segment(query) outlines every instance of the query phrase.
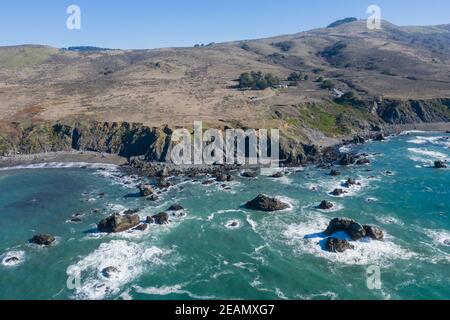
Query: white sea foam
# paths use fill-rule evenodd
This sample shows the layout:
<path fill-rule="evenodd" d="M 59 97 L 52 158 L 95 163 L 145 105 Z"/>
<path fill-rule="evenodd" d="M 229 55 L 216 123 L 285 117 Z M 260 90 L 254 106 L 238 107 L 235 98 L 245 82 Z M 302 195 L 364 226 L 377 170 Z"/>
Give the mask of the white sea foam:
<path fill-rule="evenodd" d="M 446 230 L 439 230 L 425 229 L 424 231 L 426 235 L 432 239 L 434 243 L 440 246 L 449 247 L 450 247 L 450 232 Z"/>
<path fill-rule="evenodd" d="M 207 300 L 216 299 L 218 298 L 214 296 L 207 296 L 197 295 L 183 288 L 187 285 L 183 284 L 178 284 L 173 286 L 151 287 L 143 288 L 139 286 L 134 286 L 134 290 L 138 293 L 156 296 L 179 295 L 186 295 L 193 299 Z"/>
<path fill-rule="evenodd" d="M 3 266 L 8 267 L 16 267 L 20 265 L 25 262 L 26 253 L 23 251 L 10 251 L 0 256 L 0 259 Z"/>
<path fill-rule="evenodd" d="M 78 262 L 67 269 L 67 275 L 76 278 L 80 276 L 81 286 L 75 289 L 74 298 L 91 300 L 94 299 L 103 299 L 111 295 L 118 294 L 123 286 L 139 277 L 147 267 L 165 263 L 161 260 L 167 253 L 156 247 L 151 247 L 147 248 L 142 245 L 122 240 L 115 240 L 108 243 L 101 244 L 99 248 Z M 102 271 L 110 267 L 116 268 L 110 278 L 105 277 Z"/>
<path fill-rule="evenodd" d="M 329 219 L 322 216 L 315 216 L 311 221 L 298 225 L 292 225 L 288 226 L 284 233 L 285 238 L 287 243 L 295 248 L 294 251 L 300 254 L 310 254 L 338 263 L 352 265 L 361 265 L 376 264 L 382 266 L 391 264 L 393 260 L 401 259 L 406 260 L 410 259 L 417 255 L 397 245 L 387 236 L 384 241 L 374 241 L 366 238 L 360 241 L 352 241 L 351 243 L 355 246 L 355 250 L 348 250 L 343 253 L 333 253 L 327 252 L 322 248 L 321 243 L 326 237 L 320 232 L 326 229 Z M 342 237 L 347 237 L 342 233 L 333 236 Z"/>
<path fill-rule="evenodd" d="M 440 145 L 446 147 L 450 147 L 450 141 L 448 137 L 440 136 L 434 136 L 430 137 L 422 136 L 418 136 L 413 139 L 408 141 L 408 143 L 420 145 L 424 145 L 428 144 L 435 145 Z"/>
<path fill-rule="evenodd" d="M 433 151 L 427 149 L 421 148 L 409 148 L 408 151 L 414 153 L 414 154 L 418 154 L 424 156 L 435 159 L 445 159 L 449 156 L 448 155 L 441 152 Z"/>
<path fill-rule="evenodd" d="M 79 162 L 48 162 L 46 163 L 40 163 L 36 164 L 22 165 L 10 167 L 0 168 L 0 171 L 18 170 L 27 169 L 54 169 L 73 168 L 77 168 L 100 169 L 115 169 L 119 168 L 116 165 L 108 164 L 89 163 Z"/>
<path fill-rule="evenodd" d="M 404 224 L 405 223 L 401 220 L 395 217 L 386 215 L 375 215 L 375 219 L 379 222 L 386 225 L 394 225 L 403 226 Z"/>

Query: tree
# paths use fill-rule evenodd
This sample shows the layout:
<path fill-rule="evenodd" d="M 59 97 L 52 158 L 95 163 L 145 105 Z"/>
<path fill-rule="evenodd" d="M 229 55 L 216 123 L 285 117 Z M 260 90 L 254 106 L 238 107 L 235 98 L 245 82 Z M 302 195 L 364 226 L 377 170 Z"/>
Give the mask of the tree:
<path fill-rule="evenodd" d="M 334 83 L 330 80 L 324 80 L 321 85 L 322 90 L 323 89 L 327 89 L 330 90 L 334 88 L 335 88 L 335 87 Z"/>
<path fill-rule="evenodd" d="M 254 80 L 251 74 L 247 73 L 242 73 L 239 79 L 239 88 L 244 89 L 248 88 L 252 88 L 254 85 Z"/>
<path fill-rule="evenodd" d="M 294 72 L 290 74 L 287 80 L 289 81 L 296 82 L 301 80 L 302 78 L 302 74 L 300 72 L 296 73 L 298 72 Z"/>

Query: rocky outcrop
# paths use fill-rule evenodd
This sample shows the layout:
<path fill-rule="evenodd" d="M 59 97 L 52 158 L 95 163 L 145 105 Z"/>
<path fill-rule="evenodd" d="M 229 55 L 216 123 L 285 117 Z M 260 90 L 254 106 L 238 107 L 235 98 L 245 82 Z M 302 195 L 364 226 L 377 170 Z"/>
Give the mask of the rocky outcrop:
<path fill-rule="evenodd" d="M 384 239 L 384 232 L 379 228 L 374 226 L 364 225 L 363 227 L 366 232 L 366 236 L 369 237 L 374 240 L 380 241 Z"/>
<path fill-rule="evenodd" d="M 168 211 L 181 211 L 185 209 L 181 206 L 182 205 L 177 204 L 175 204 L 171 206 L 168 209 Z"/>
<path fill-rule="evenodd" d="M 333 208 L 334 207 L 333 203 L 332 203 L 328 201 L 325 200 L 323 201 L 319 204 L 318 209 L 325 210 L 329 210 Z"/>
<path fill-rule="evenodd" d="M 263 195 L 258 195 L 256 198 L 246 203 L 245 207 L 252 210 L 269 212 L 278 211 L 284 210 L 289 208 L 289 204 L 283 202 L 275 198 L 273 198 Z"/>
<path fill-rule="evenodd" d="M 336 253 L 342 253 L 348 250 L 353 250 L 354 246 L 349 243 L 348 241 L 339 239 L 337 238 L 330 237 L 326 239 L 324 249 L 329 252 Z"/>
<path fill-rule="evenodd" d="M 434 166 L 437 169 L 443 169 L 447 168 L 447 164 L 446 166 L 445 162 L 438 160 L 440 161 L 435 161 Z"/>
<path fill-rule="evenodd" d="M 354 220 L 347 218 L 336 218 L 331 220 L 327 228 L 323 233 L 327 236 L 331 236 L 339 232 L 343 232 L 347 234 L 353 241 L 359 240 L 365 237 L 369 237 L 374 240 L 380 241 L 384 239 L 384 232 L 379 228 L 375 226 L 366 225 L 362 225 Z"/>
<path fill-rule="evenodd" d="M 31 243 L 42 246 L 49 246 L 55 242 L 56 241 L 55 237 L 49 234 L 38 234 L 40 235 L 35 235 L 30 241 Z"/>
<path fill-rule="evenodd" d="M 169 224 L 169 214 L 165 212 L 162 212 L 158 214 L 151 217 L 147 217 L 147 223 L 152 223 L 160 225 Z"/>
<path fill-rule="evenodd" d="M 347 154 L 344 154 L 339 162 L 340 165 L 343 166 L 347 166 L 351 165 L 355 163 L 355 159 L 353 155 L 349 153 L 345 153 Z"/>
<path fill-rule="evenodd" d="M 338 232 L 344 232 L 349 235 L 351 239 L 355 241 L 363 238 L 366 236 L 366 232 L 363 226 L 353 220 L 346 218 L 335 218 L 330 222 L 328 227 L 324 232 L 325 235 L 330 236 Z"/>
<path fill-rule="evenodd" d="M 331 195 L 336 196 L 338 197 L 343 195 L 347 193 L 347 192 L 342 189 L 339 188 L 334 190 L 331 193 Z"/>
<path fill-rule="evenodd" d="M 139 186 L 139 192 L 141 197 L 148 197 L 152 195 L 153 195 L 154 191 L 153 187 L 149 185 L 144 185 L 144 184 Z"/>
<path fill-rule="evenodd" d="M 105 219 L 104 219 L 98 223 L 98 231 L 106 233 L 118 233 L 126 231 L 135 227 L 140 224 L 140 219 L 139 215 L 135 214 L 123 214 L 123 215 L 116 213 Z"/>

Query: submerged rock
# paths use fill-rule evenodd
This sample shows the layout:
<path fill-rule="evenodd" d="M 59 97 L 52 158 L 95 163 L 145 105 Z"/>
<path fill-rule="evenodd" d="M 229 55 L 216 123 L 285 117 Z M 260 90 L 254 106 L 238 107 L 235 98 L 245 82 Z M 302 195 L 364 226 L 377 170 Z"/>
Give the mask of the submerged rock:
<path fill-rule="evenodd" d="M 111 233 L 117 233 L 125 231 L 133 228 L 140 224 L 140 219 L 139 215 L 135 214 L 129 214 L 123 215 L 116 213 L 105 219 L 104 219 L 98 223 L 98 229 L 100 232 Z"/>
<path fill-rule="evenodd" d="M 284 177 L 284 174 L 282 172 L 278 172 L 270 176 L 272 178 L 280 178 Z"/>
<path fill-rule="evenodd" d="M 355 163 L 355 159 L 353 155 L 349 153 L 345 154 L 344 155 L 341 159 L 339 163 L 342 166 L 347 166 L 351 165 Z"/>
<path fill-rule="evenodd" d="M 364 228 L 366 235 L 367 236 L 374 240 L 380 241 L 384 239 L 384 232 L 379 228 L 375 226 L 373 226 L 365 225 Z"/>
<path fill-rule="evenodd" d="M 340 176 L 341 174 L 341 172 L 337 170 L 333 170 L 335 169 L 331 170 L 330 175 L 331 176 Z"/>
<path fill-rule="evenodd" d="M 356 165 L 364 165 L 369 164 L 372 162 L 367 158 L 361 158 L 363 159 L 359 159 L 356 163 Z"/>
<path fill-rule="evenodd" d="M 209 179 L 205 181 L 201 184 L 206 185 L 210 185 L 214 184 L 215 180 L 211 179 Z"/>
<path fill-rule="evenodd" d="M 329 252 L 338 253 L 342 253 L 348 250 L 353 250 L 354 246 L 349 243 L 348 241 L 331 237 L 326 239 L 325 246 L 325 250 Z"/>
<path fill-rule="evenodd" d="M 330 222 L 328 227 L 324 232 L 325 235 L 330 236 L 338 232 L 344 232 L 349 235 L 351 239 L 355 241 L 364 238 L 366 235 L 366 231 L 364 227 L 360 224 L 353 220 L 346 218 L 335 218 Z"/>
<path fill-rule="evenodd" d="M 223 174 L 220 174 L 216 176 L 216 181 L 219 182 L 224 182 L 228 181 L 227 178 L 228 178 L 227 175 Z"/>
<path fill-rule="evenodd" d="M 242 173 L 241 176 L 247 178 L 256 178 L 258 174 L 257 173 L 256 171 L 246 171 Z"/>
<path fill-rule="evenodd" d="M 6 258 L 3 262 L 6 264 L 15 264 L 19 262 L 21 260 L 17 257 L 13 256 L 13 257 Z"/>
<path fill-rule="evenodd" d="M 333 203 L 323 200 L 325 201 L 322 201 L 318 207 L 319 209 L 324 210 L 329 210 L 333 208 L 334 207 Z"/>
<path fill-rule="evenodd" d="M 437 169 L 443 169 L 447 168 L 447 166 L 444 161 L 438 160 L 440 161 L 435 161 L 434 166 Z"/>
<path fill-rule="evenodd" d="M 287 204 L 275 198 L 272 198 L 265 195 L 258 195 L 256 198 L 248 202 L 245 206 L 247 208 L 253 210 L 271 212 L 284 210 L 289 208 L 289 204 Z"/>
<path fill-rule="evenodd" d="M 55 237 L 49 234 L 38 234 L 40 235 L 35 235 L 30 241 L 31 243 L 36 244 L 42 246 L 48 246 L 55 242 Z"/>
<path fill-rule="evenodd" d="M 139 225 L 132 230 L 140 231 L 144 231 L 148 229 L 148 224 L 141 224 Z"/>
<path fill-rule="evenodd" d="M 141 197 L 147 197 L 153 194 L 154 193 L 154 189 L 149 185 L 140 185 L 139 188 L 140 193 Z"/>
<path fill-rule="evenodd" d="M 146 200 L 151 201 L 153 201 L 154 202 L 159 200 L 159 196 L 155 194 L 152 195 L 146 198 Z"/>
<path fill-rule="evenodd" d="M 120 271 L 115 267 L 111 267 L 113 266 L 105 268 L 101 271 L 101 273 L 104 277 L 109 279 L 110 278 L 115 274 L 116 274 Z"/>
<path fill-rule="evenodd" d="M 352 178 L 348 178 L 348 179 L 344 184 L 345 187 L 350 188 L 350 187 L 358 184 L 356 180 Z"/>
<path fill-rule="evenodd" d="M 80 223 L 82 222 L 82 218 L 78 217 L 74 217 L 76 218 L 72 218 L 70 221 L 70 222 L 75 223 Z"/>

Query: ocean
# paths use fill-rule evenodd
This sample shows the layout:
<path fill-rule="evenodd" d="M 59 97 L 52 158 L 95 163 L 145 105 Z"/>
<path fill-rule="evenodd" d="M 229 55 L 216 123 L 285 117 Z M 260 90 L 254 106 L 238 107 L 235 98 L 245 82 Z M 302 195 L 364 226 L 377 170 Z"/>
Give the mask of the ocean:
<path fill-rule="evenodd" d="M 138 300 L 175 299 L 450 299 L 450 169 L 432 169 L 435 160 L 450 160 L 450 135 L 441 133 L 409 132 L 385 141 L 350 147 L 356 152 L 368 154 L 370 165 L 339 168 L 343 175 L 337 177 L 329 176 L 330 169 L 311 167 L 286 169 L 286 175 L 280 179 L 269 178 L 269 171 L 255 179 L 237 177 L 233 182 L 204 185 L 199 181 L 181 177 L 173 177 L 174 184 L 156 203 L 137 197 L 139 177 L 125 176 L 114 166 L 78 164 L 49 164 L 3 169 L 0 174 L 0 299 L 133 299 Z M 338 254 L 324 251 L 321 245 L 328 222 L 335 217 L 349 217 L 363 224 L 377 225 L 385 232 L 385 241 L 362 240 L 354 243 L 355 249 Z M 187 210 L 184 217 L 172 217 L 169 225 L 152 225 L 145 231 L 134 231 L 110 235 L 97 233 L 95 223 L 115 212 L 139 208 L 142 219 L 166 210 L 177 202 Z M 278 197 L 291 205 L 289 209 L 274 213 L 254 212 L 241 206 L 261 193 Z M 28 240 L 38 233 L 49 233 L 56 236 L 56 244 L 45 248 L 29 244 Z M 343 197 L 333 197 L 329 193 L 342 185 L 351 176 L 361 184 L 351 187 Z M 375 288 L 368 285 L 368 272 L 372 267 L 379 270 L 380 285 Z M 334 208 L 329 211 L 318 210 L 317 205 L 323 200 L 334 202 Z M 110 278 L 105 277 L 103 270 L 112 266 L 116 272 Z M 74 216 L 80 216 L 82 221 L 78 223 L 70 222 Z"/>

